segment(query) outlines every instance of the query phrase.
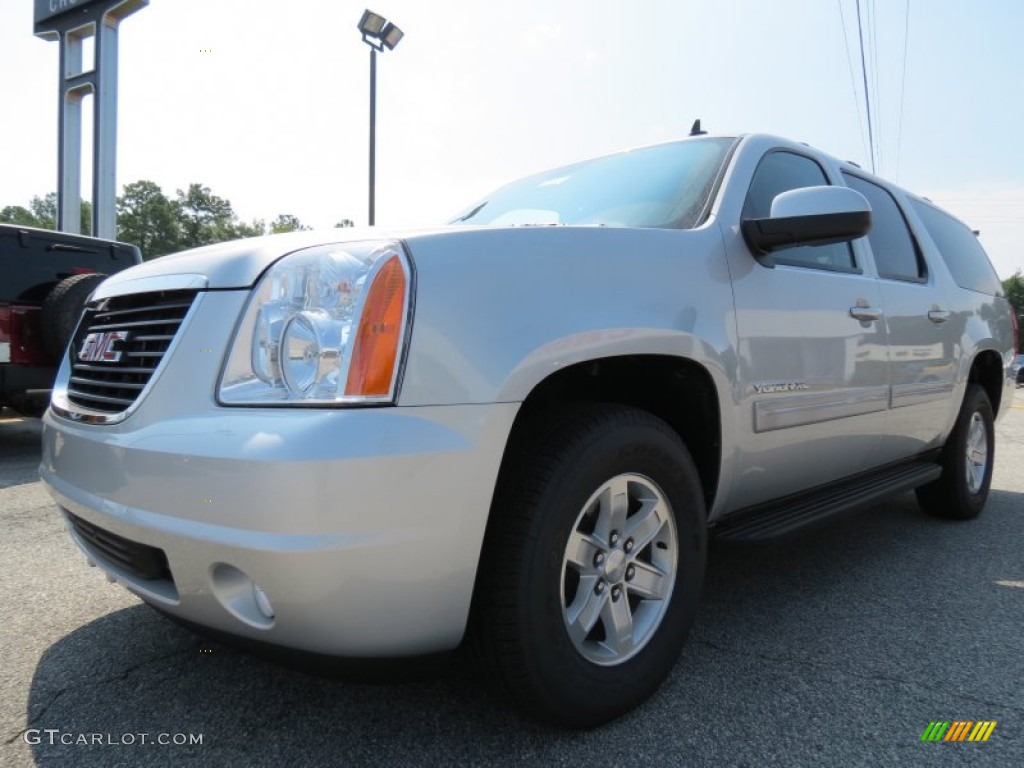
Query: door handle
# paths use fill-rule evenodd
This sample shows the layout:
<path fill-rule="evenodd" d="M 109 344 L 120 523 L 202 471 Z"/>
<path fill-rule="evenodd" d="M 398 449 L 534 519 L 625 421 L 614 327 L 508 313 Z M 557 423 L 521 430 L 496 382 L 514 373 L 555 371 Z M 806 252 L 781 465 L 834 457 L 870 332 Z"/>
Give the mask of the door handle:
<path fill-rule="evenodd" d="M 850 316 L 862 322 L 873 322 L 878 320 L 883 314 L 882 310 L 873 307 L 857 305 L 849 309 Z"/>
<path fill-rule="evenodd" d="M 950 316 L 950 312 L 945 310 L 937 309 L 932 309 L 927 314 L 929 320 L 934 323 L 939 324 L 946 322 Z"/>

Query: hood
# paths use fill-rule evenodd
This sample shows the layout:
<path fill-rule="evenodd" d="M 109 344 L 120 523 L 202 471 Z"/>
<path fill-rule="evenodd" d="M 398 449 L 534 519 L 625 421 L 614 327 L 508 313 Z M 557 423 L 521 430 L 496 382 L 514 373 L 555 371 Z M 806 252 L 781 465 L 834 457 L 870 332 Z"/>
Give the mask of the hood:
<path fill-rule="evenodd" d="M 179 278 L 173 282 L 179 287 L 222 289 L 238 289 L 251 287 L 267 267 L 288 253 L 305 248 L 323 245 L 372 241 L 402 240 L 418 235 L 431 234 L 465 228 L 453 226 L 426 228 L 338 228 L 325 230 L 293 232 L 219 243 L 157 258 L 113 275 L 106 280 L 94 294 L 94 298 L 145 291 L 168 278 Z"/>

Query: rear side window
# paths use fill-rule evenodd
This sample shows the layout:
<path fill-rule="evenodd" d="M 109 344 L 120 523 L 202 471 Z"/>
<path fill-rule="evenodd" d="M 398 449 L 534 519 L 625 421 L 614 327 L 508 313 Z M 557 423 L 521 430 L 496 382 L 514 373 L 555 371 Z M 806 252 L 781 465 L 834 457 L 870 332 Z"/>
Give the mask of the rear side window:
<path fill-rule="evenodd" d="M 800 188 L 830 185 L 825 173 L 817 162 L 805 156 L 786 151 L 770 151 L 761 160 L 754 174 L 745 202 L 742 214 L 743 219 L 767 218 L 770 214 L 772 203 L 776 196 L 787 191 Z M 774 251 L 773 258 L 776 263 L 797 266 L 839 271 L 854 271 L 856 266 L 849 243 L 836 243 L 820 246 L 798 246 Z"/>
<path fill-rule="evenodd" d="M 939 250 L 954 279 L 962 288 L 997 296 L 1003 295 L 1002 286 L 984 250 L 971 230 L 955 218 L 921 201 L 913 200 L 912 204 Z"/>
<path fill-rule="evenodd" d="M 864 196 L 872 207 L 872 226 L 867 236 L 880 278 L 920 281 L 925 277 L 925 270 L 916 245 L 910 233 L 902 212 L 889 192 L 876 184 L 844 172 L 843 176 L 849 186 Z"/>

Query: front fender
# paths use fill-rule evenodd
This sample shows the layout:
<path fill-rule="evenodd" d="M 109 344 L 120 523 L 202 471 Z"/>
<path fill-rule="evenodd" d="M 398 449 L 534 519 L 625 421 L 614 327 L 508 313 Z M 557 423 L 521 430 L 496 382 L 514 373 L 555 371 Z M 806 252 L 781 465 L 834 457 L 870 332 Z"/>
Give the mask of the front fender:
<path fill-rule="evenodd" d="M 735 329 L 730 281 L 719 234 L 714 224 L 695 230 L 620 229 L 583 227 L 481 228 L 411 238 L 406 242 L 417 269 L 416 312 L 399 404 L 408 406 L 465 403 L 515 402 L 524 400 L 541 381 L 561 369 L 591 359 L 630 354 L 654 354 L 688 358 L 711 370 L 723 400 L 732 399 L 729 382 L 735 379 Z"/>

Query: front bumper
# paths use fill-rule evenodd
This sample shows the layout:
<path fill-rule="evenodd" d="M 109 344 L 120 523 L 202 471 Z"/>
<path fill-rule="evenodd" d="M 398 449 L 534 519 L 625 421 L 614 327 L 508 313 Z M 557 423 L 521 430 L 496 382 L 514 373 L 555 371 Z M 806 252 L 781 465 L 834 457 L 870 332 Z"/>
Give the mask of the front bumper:
<path fill-rule="evenodd" d="M 116 426 L 79 424 L 47 412 L 43 424 L 42 479 L 68 520 L 72 537 L 88 558 L 138 596 L 189 622 L 278 645 L 340 656 L 378 657 L 424 654 L 456 647 L 464 631 L 491 499 L 504 447 L 519 404 L 337 409 L 220 407 L 195 381 L 215 381 L 215 356 L 202 353 L 227 342 L 231 326 L 223 317 L 237 312 L 239 296 L 209 295 L 182 339 L 178 352 L 132 416 Z M 134 567 L 124 549 L 166 557 L 166 571 L 159 574 Z M 269 600 L 273 617 L 262 612 L 252 585 L 257 585 Z"/>

